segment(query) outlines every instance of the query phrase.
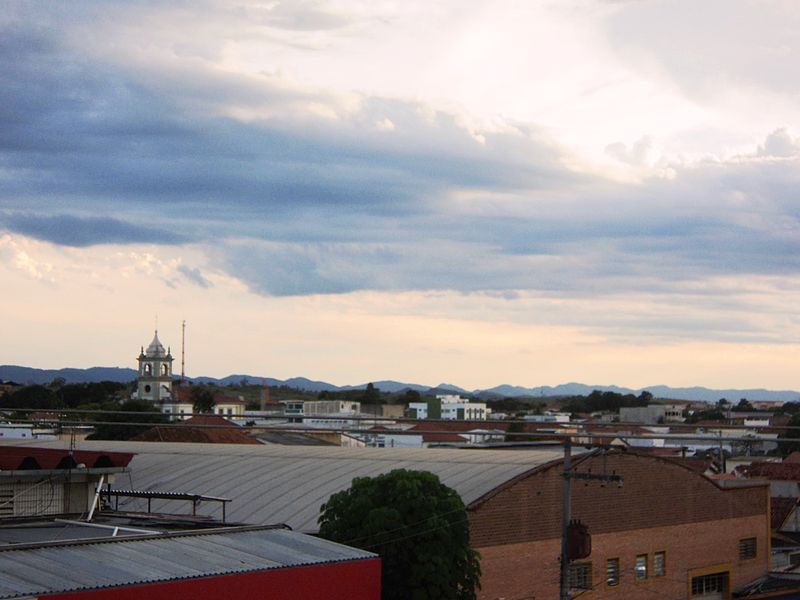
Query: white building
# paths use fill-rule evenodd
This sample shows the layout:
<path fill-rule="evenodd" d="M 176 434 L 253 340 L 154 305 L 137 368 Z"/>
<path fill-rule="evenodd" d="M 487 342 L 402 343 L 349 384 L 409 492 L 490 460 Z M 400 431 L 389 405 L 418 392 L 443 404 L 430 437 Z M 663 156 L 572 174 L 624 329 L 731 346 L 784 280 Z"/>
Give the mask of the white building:
<path fill-rule="evenodd" d="M 415 402 L 409 403 L 409 416 L 420 420 L 429 419 L 460 420 L 485 420 L 491 412 L 487 407 L 485 403 L 473 402 L 463 398 L 457 395 L 437 395 L 435 399 L 427 402 Z"/>
<path fill-rule="evenodd" d="M 546 411 L 542 414 L 538 415 L 526 415 L 522 418 L 526 421 L 540 423 L 569 423 L 571 418 L 571 414 L 567 412 Z"/>
<path fill-rule="evenodd" d="M 55 440 L 57 437 L 52 429 L 46 429 L 36 428 L 31 424 L 17 423 L 13 423 L 3 420 L 0 424 L 0 440 L 6 440 L 10 439 L 17 440 L 29 440 L 33 439 L 40 440 Z"/>

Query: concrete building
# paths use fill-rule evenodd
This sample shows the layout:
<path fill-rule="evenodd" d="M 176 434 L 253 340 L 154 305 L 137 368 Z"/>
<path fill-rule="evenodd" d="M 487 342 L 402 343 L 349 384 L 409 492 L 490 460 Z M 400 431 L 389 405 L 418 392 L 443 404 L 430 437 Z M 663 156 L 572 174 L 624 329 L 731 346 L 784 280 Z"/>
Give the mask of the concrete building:
<path fill-rule="evenodd" d="M 335 492 L 348 488 L 354 477 L 383 473 L 398 468 L 427 470 L 439 476 L 443 483 L 455 489 L 465 503 L 470 524 L 472 545 L 480 552 L 483 575 L 479 598 L 558 598 L 560 532 L 562 517 L 562 452 L 560 448 L 512 451 L 253 446 L 102 442 L 112 449 L 138 453 L 131 464 L 131 486 L 145 490 L 189 490 L 211 496 L 230 496 L 229 519 L 242 523 L 286 523 L 297 531 L 315 533 L 320 506 Z M 592 536 L 591 555 L 572 564 L 574 594 L 596 599 L 651 600 L 655 598 L 730 598 L 733 591 L 768 574 L 770 539 L 769 488 L 765 483 L 748 483 L 735 487 L 723 487 L 741 482 L 715 482 L 679 462 L 631 451 L 612 450 L 574 455 L 570 516 L 586 524 Z M 576 476 L 589 473 L 621 475 L 624 485 L 579 480 Z M 166 513 L 175 512 L 174 501 L 164 500 L 152 509 Z M 130 499 L 123 508 L 132 511 L 140 500 Z"/>
<path fill-rule="evenodd" d="M 163 412 L 174 415 L 181 420 L 190 418 L 194 410 L 194 400 L 192 396 L 192 387 L 187 385 L 177 385 L 173 391 L 173 399 L 162 403 L 161 408 Z M 240 419 L 245 415 L 246 403 L 242 396 L 234 397 L 219 393 L 213 393 L 214 406 L 212 410 L 213 414 L 230 419 Z"/>
<path fill-rule="evenodd" d="M 0 421 L 0 439 L 7 440 L 12 440 L 16 439 L 23 440 L 29 440 L 33 439 L 44 440 L 56 440 L 57 436 L 52 428 L 48 428 L 36 427 L 32 424 L 20 423 L 14 423 L 7 421 Z"/>
<path fill-rule="evenodd" d="M 415 402 L 409 403 L 408 413 L 409 417 L 421 420 L 428 419 L 461 420 L 486 420 L 491 411 L 484 403 L 472 402 L 457 395 L 437 395 L 434 399 L 424 402 Z"/>
<path fill-rule="evenodd" d="M 684 404 L 652 404 L 642 407 L 620 407 L 619 416 L 620 421 L 627 422 L 650 424 L 669 423 L 679 423 L 684 421 L 683 413 L 685 406 Z"/>

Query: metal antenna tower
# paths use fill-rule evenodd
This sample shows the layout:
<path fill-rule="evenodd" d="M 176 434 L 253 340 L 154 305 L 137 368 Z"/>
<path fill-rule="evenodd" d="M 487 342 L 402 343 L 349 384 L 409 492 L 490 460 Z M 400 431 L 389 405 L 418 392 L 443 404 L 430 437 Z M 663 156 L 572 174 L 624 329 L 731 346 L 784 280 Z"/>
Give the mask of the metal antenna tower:
<path fill-rule="evenodd" d="M 182 322 L 182 338 L 181 343 L 182 341 L 181 350 L 181 383 L 184 383 L 185 379 L 185 334 L 186 322 L 184 319 Z"/>

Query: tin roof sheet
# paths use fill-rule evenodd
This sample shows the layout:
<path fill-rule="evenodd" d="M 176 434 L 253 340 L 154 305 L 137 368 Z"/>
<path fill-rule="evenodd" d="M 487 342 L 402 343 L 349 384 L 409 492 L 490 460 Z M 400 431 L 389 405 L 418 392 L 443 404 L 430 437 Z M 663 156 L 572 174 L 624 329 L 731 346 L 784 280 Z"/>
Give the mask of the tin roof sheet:
<path fill-rule="evenodd" d="M 283 529 L 271 528 L 232 529 L 231 528 L 144 538 L 95 541 L 17 549 L 12 547 L 0 550 L 0 599 L 148 583 L 317 564 L 376 558 L 375 554 Z"/>
<path fill-rule="evenodd" d="M 320 507 L 333 493 L 349 488 L 354 477 L 378 475 L 399 468 L 429 471 L 437 475 L 443 483 L 455 489 L 467 505 L 513 478 L 562 457 L 561 448 L 541 448 L 512 451 L 497 451 L 456 449 L 350 448 L 266 445 L 256 446 L 143 442 L 82 442 L 81 447 L 130 452 L 137 454 L 130 464 L 130 472 L 117 477 L 115 487 L 142 490 L 185 492 L 231 498 L 227 511 L 227 521 L 252 524 L 285 523 L 299 531 L 316 532 Z M 182 513 L 186 510 L 184 503 L 152 500 L 153 512 Z M 138 498 L 120 501 L 120 510 L 144 510 L 147 502 Z M 221 508 L 208 504 L 198 508 L 198 513 L 221 517 Z"/>

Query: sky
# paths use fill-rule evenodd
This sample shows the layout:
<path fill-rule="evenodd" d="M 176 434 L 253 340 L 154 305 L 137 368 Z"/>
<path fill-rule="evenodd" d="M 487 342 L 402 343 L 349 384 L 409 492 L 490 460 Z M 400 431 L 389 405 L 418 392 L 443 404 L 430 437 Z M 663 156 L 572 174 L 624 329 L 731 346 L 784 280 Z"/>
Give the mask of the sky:
<path fill-rule="evenodd" d="M 389 379 L 431 385 L 445 382 L 472 389 L 507 384 L 537 386 L 577 381 L 596 385 L 800 388 L 797 366 L 800 330 L 800 4 L 792 0 L 419 0 L 223 0 L 38 3 L 8 0 L 0 17 L 0 271 L 3 323 L 0 363 L 46 368 L 105 366 L 133 367 L 154 331 L 179 356 L 182 320 L 186 320 L 186 374 L 222 377 L 235 372 L 280 378 L 304 376 L 342 385 Z"/>

